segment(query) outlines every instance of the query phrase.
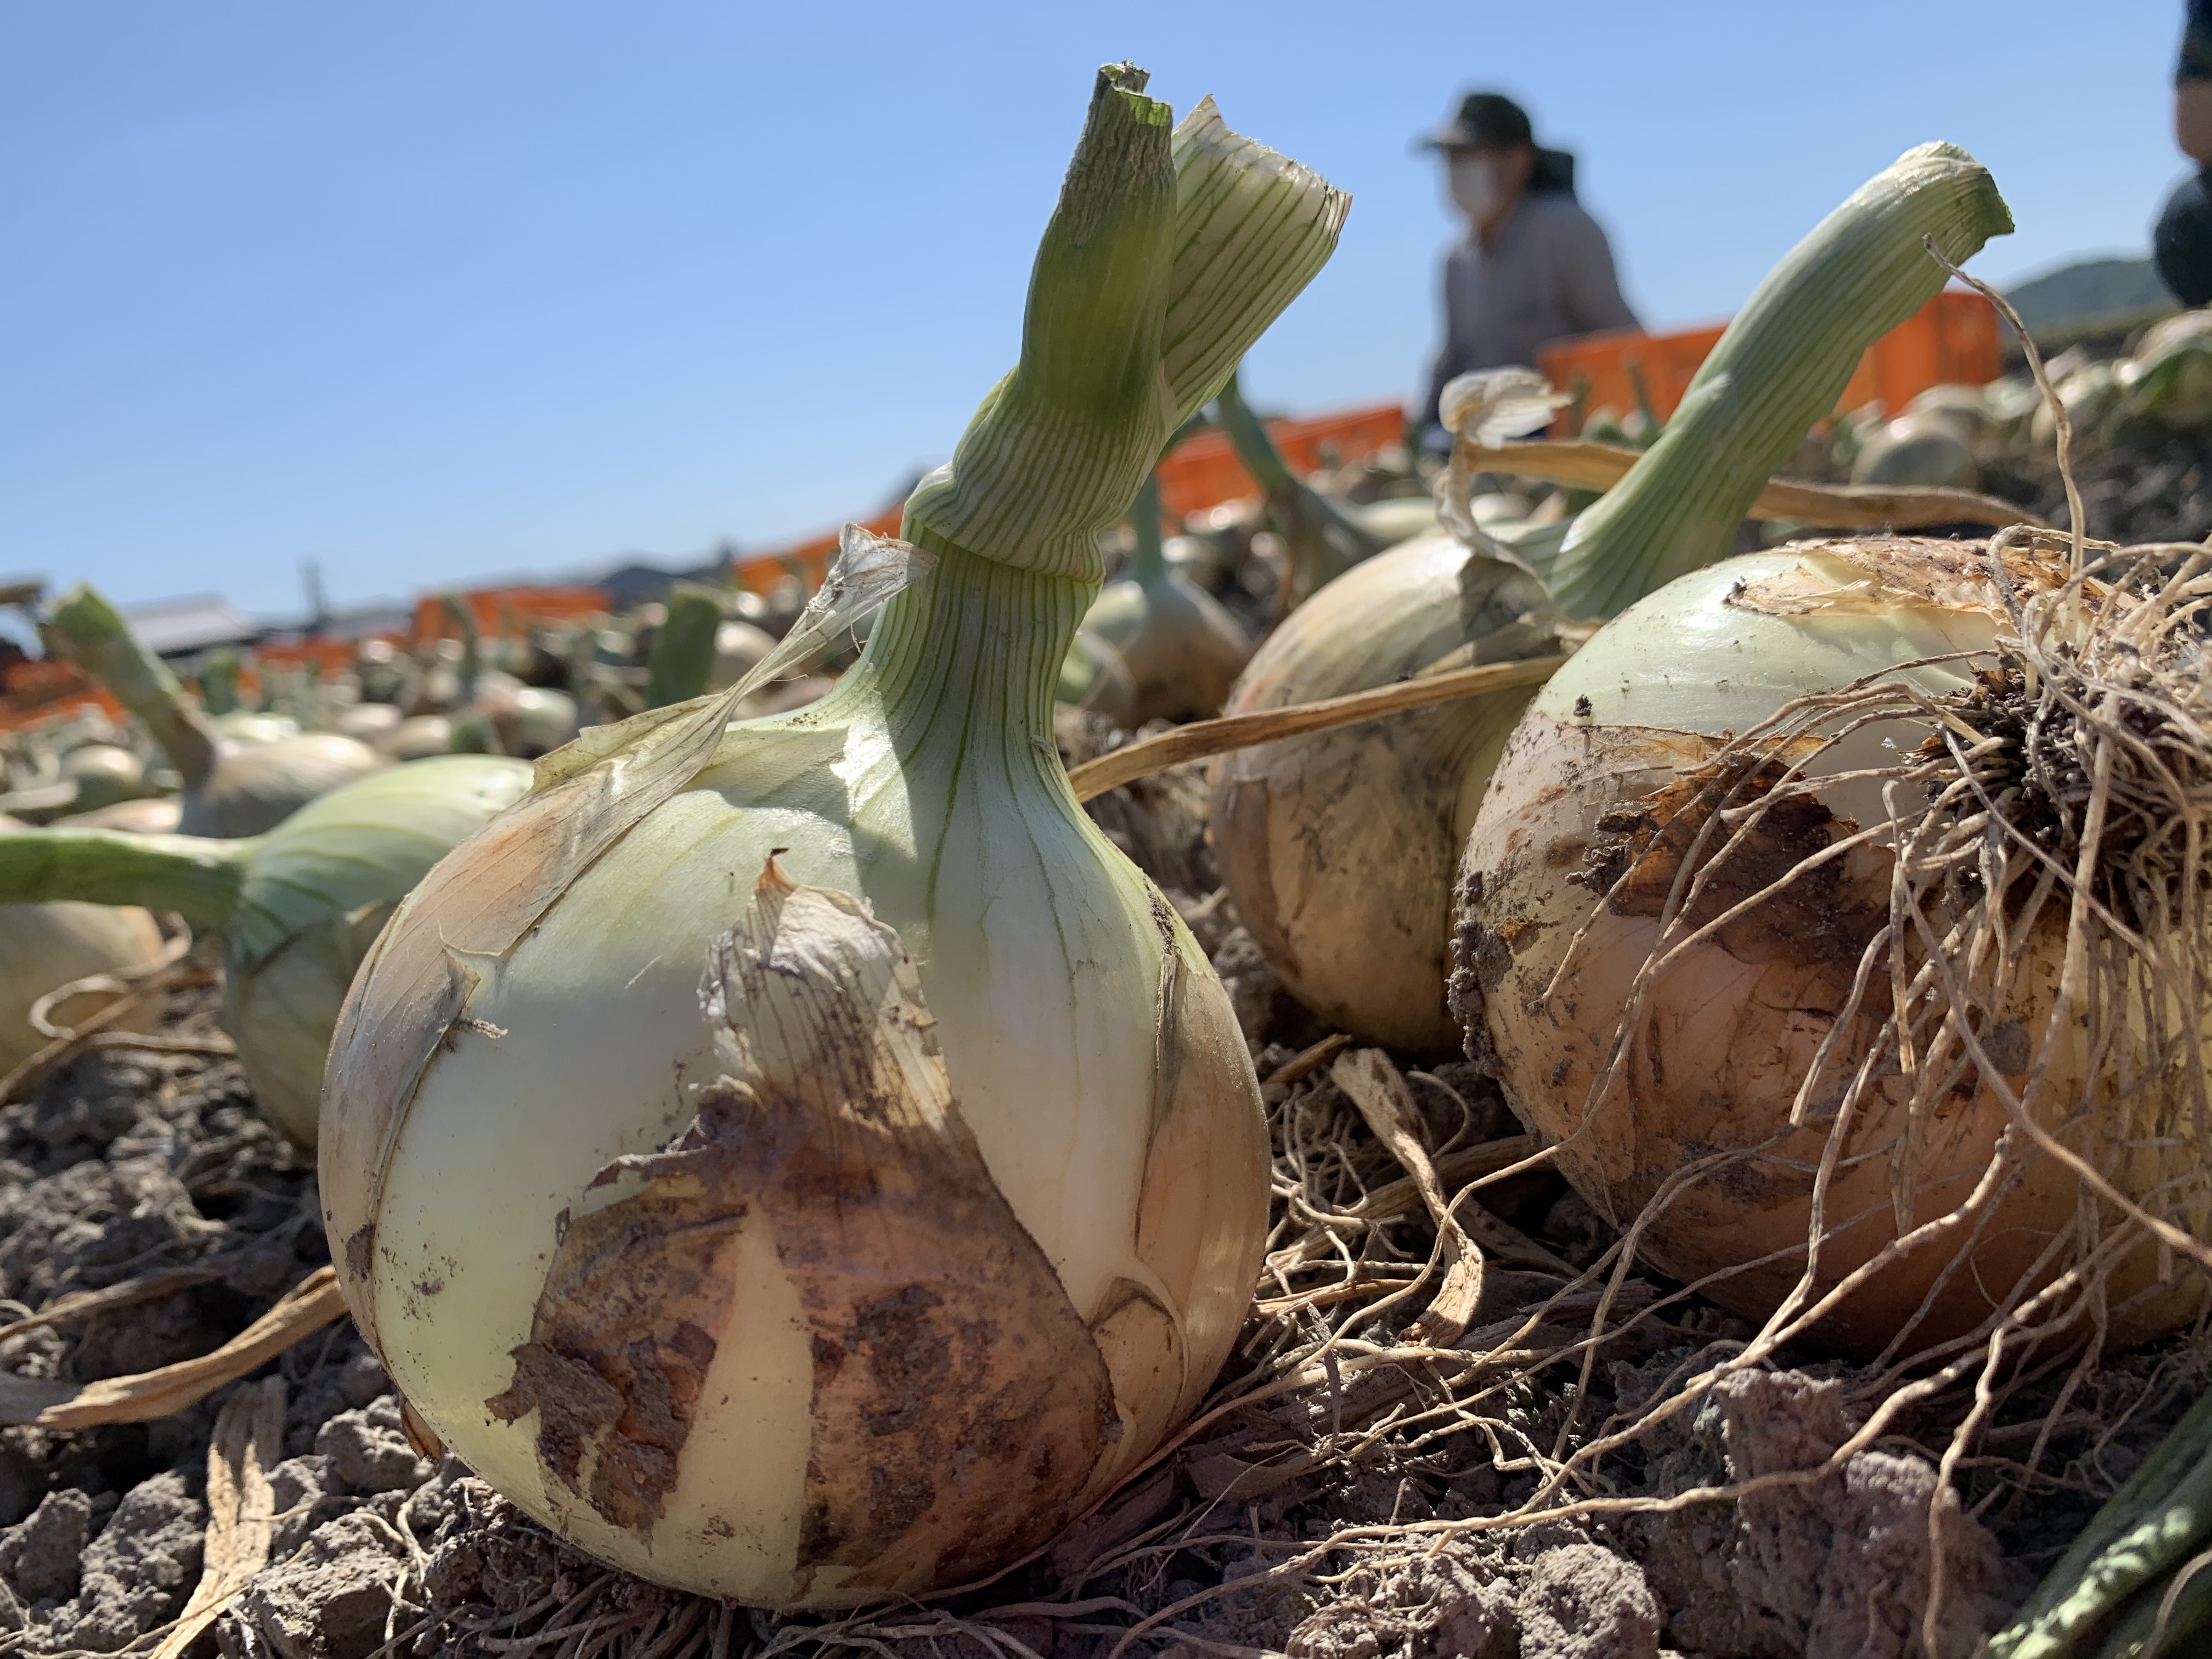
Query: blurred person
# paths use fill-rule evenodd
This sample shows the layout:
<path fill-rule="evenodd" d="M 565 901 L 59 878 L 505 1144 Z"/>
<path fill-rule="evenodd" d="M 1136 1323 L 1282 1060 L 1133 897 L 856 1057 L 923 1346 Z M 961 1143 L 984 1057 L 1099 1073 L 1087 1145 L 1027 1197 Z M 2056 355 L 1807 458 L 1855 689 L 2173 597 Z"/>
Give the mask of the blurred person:
<path fill-rule="evenodd" d="M 1449 196 L 1468 229 L 1447 256 L 1443 275 L 1445 335 L 1415 427 L 1425 441 L 1439 434 L 1438 404 L 1443 386 L 1457 374 L 1486 368 L 1535 364 L 1538 349 L 1550 342 L 1596 331 L 1640 326 L 1620 292 L 1606 234 L 1574 198 L 1574 156 L 1535 144 L 1530 118 L 1516 102 L 1494 92 L 1467 94 L 1449 125 L 1421 140 L 1422 147 L 1442 154 Z"/>
<path fill-rule="evenodd" d="M 2193 307 L 2212 303 L 2212 0 L 2186 0 L 2184 33 L 2175 77 L 2173 128 L 2178 148 L 2199 170 L 2177 187 L 2167 200 L 2154 230 L 2153 252 L 2161 280 L 2184 306 Z"/>

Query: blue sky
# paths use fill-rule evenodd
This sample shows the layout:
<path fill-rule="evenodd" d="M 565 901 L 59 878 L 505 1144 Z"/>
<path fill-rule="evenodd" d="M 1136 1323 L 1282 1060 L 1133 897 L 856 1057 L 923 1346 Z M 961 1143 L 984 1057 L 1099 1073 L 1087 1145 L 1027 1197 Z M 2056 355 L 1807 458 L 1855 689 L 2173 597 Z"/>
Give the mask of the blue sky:
<path fill-rule="evenodd" d="M 1611 231 L 1632 304 L 1657 325 L 1725 315 L 1796 238 L 1867 176 L 1925 138 L 1961 143 L 1990 165 L 2021 226 L 1974 266 L 2001 283 L 2081 252 L 2135 251 L 2181 166 L 2166 131 L 2179 3 L 1755 3 L 1436 5 L 905 5 L 450 0 L 340 6 L 216 0 L 12 0 L 0 15 L 0 570 L 94 580 L 125 603 L 210 589 L 268 612 L 295 609 L 307 558 L 343 603 L 504 573 L 574 571 L 627 554 L 678 560 L 726 538 L 762 546 L 874 507 L 916 466 L 946 453 L 981 393 L 1012 359 L 1027 266 L 1100 60 L 1133 58 L 1179 111 L 1212 91 L 1232 125 L 1309 162 L 1356 198 L 1336 259 L 1253 354 L 1248 376 L 1261 404 L 1304 410 L 1407 394 L 1432 345 L 1436 258 L 1451 234 L 1434 173 L 1408 146 L 1471 85 L 1508 88 L 1532 107 L 1541 137 L 1579 152 L 1583 198 Z"/>

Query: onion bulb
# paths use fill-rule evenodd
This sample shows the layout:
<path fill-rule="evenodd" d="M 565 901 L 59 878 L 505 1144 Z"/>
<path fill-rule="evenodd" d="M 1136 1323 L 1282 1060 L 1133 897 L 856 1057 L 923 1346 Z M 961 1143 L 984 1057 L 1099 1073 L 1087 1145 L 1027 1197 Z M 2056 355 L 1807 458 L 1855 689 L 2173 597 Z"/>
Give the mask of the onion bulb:
<path fill-rule="evenodd" d="M 1723 553 L 1772 471 L 1833 406 L 1867 346 L 1939 290 L 1947 275 L 1923 246 L 1928 236 L 1958 259 L 2010 222 L 1986 171 L 1955 147 L 1925 144 L 1884 170 L 1822 222 L 1769 273 L 1708 356 L 1673 420 L 1618 485 L 1573 521 L 1510 533 L 1480 524 L 1471 498 L 1475 444 L 1543 422 L 1559 399 L 1532 371 L 1508 368 L 1460 377 L 1445 388 L 1443 413 L 1459 441 L 1438 492 L 1442 520 L 1478 555 L 1456 556 L 1446 535 L 1416 539 L 1330 584 L 1261 647 L 1226 710 L 1237 714 L 1378 686 L 1426 669 L 1547 655 L 1561 648 L 1565 618 L 1601 616 Z M 1474 702 L 1282 741 L 1217 763 L 1212 831 L 1218 869 L 1267 964 L 1304 1003 L 1360 1041 L 1424 1052 L 1457 1040 L 1445 999 L 1445 936 L 1452 869 L 1504 738 L 1528 692 L 1505 690 Z"/>
<path fill-rule="evenodd" d="M 393 703 L 380 702 L 362 702 L 340 709 L 331 723 L 335 731 L 375 746 L 384 743 L 396 732 L 403 720 L 402 713 Z"/>
<path fill-rule="evenodd" d="M 354 987 L 325 1078 L 319 1191 L 349 1304 L 416 1413 L 471 1468 L 577 1547 L 660 1583 L 778 1607 L 849 1605 L 967 1582 L 1033 1549 L 1146 1455 L 1200 1398 L 1238 1331 L 1264 1241 L 1268 1159 L 1255 1080 L 1225 994 L 1176 912 L 1079 808 L 1052 744 L 1052 695 L 1071 637 L 1102 576 L 1096 537 L 1120 518 L 1168 438 L 1328 257 L 1346 199 L 1303 168 L 1229 131 L 1208 101 L 1177 130 L 1128 65 L 1104 70 L 1030 283 L 1020 365 L 990 392 L 953 455 L 908 501 L 901 544 L 847 527 L 845 557 L 780 650 L 732 690 L 599 730 L 541 764 L 545 787 L 446 859 L 402 906 Z M 803 710 L 727 725 L 747 688 L 844 634 L 865 606 L 901 585 L 834 691 Z"/>
<path fill-rule="evenodd" d="M 398 901 L 452 848 L 526 793 L 532 769 L 519 759 L 471 756 L 440 757 L 368 775 L 318 798 L 261 837 L 237 840 L 58 829 L 0 836 L 0 897 L 140 903 L 175 912 L 223 938 L 225 979 L 222 1016 L 257 1100 L 276 1126 L 304 1147 L 315 1144 L 321 1076 L 339 1007 L 360 962 Z M 94 909 L 93 904 L 8 908 Z"/>
<path fill-rule="evenodd" d="M 2212 310 L 2197 308 L 2162 320 L 2148 330 L 2132 356 L 2114 371 L 2131 404 L 2171 428 L 2196 431 L 2212 422 Z"/>
<path fill-rule="evenodd" d="M 1866 443 L 1853 463 L 1850 479 L 1855 483 L 1893 486 L 1930 486 L 1973 489 L 1981 483 L 1979 466 L 1969 445 L 1960 433 L 1958 422 L 1942 414 L 1909 412 L 1883 425 Z"/>
<path fill-rule="evenodd" d="M 776 637 L 752 623 L 731 617 L 720 622 L 715 634 L 712 686 L 718 690 L 737 684 L 775 649 Z"/>
<path fill-rule="evenodd" d="M 1055 679 L 1054 701 L 1100 714 L 1121 729 L 1132 729 L 1140 724 L 1136 681 L 1118 651 L 1099 636 L 1079 626 L 1073 637 Z"/>
<path fill-rule="evenodd" d="M 309 733 L 241 744 L 221 738 L 205 714 L 190 703 L 167 666 L 138 644 L 118 614 L 94 591 L 81 584 L 57 601 L 46 619 L 46 629 L 147 726 L 185 782 L 179 828 L 184 834 L 230 839 L 260 834 L 320 793 L 387 764 L 374 750 L 354 739 L 332 733 Z"/>
<path fill-rule="evenodd" d="M 405 763 L 453 752 L 453 721 L 444 714 L 416 714 L 402 719 L 378 744 L 391 758 Z"/>
<path fill-rule="evenodd" d="M 30 1021 L 33 1006 L 50 993 L 79 980 L 143 966 L 158 956 L 161 933 L 145 909 L 63 902 L 0 903 L 0 1075 L 4 1075 L 38 1051 L 50 1041 Z M 64 1028 L 106 1005 L 110 998 L 89 993 L 64 1000 L 50 1010 L 50 1023 Z M 113 1029 L 145 1032 L 155 1029 L 161 1011 L 154 1006 L 125 1016 Z M 35 834 L 0 816 L 0 836 L 13 831 Z"/>
<path fill-rule="evenodd" d="M 1990 1064 L 1943 1083 L 1944 1046 L 1923 1038 L 1901 1066 L 1882 1045 L 1883 1024 L 1929 957 L 1919 930 L 1899 949 L 1890 929 L 1899 838 L 1939 786 L 1903 776 L 1906 762 L 1942 753 L 1946 732 L 2022 782 L 1965 797 L 1989 823 L 1965 839 L 2043 869 L 2024 838 L 2036 834 L 2037 773 L 2023 747 L 2038 728 L 2060 763 L 2072 752 L 2057 721 L 2022 723 L 1990 678 L 2001 632 L 2017 631 L 1980 546 L 1936 541 L 1874 538 L 1793 545 L 1682 576 L 1613 620 L 1537 695 L 1504 752 L 1467 843 L 1462 869 L 1453 997 L 1476 1054 L 1528 1127 L 1557 1143 L 1557 1167 L 1599 1212 L 1624 1227 L 1664 1188 L 1669 1201 L 1642 1219 L 1641 1250 L 1658 1267 L 1755 1320 L 1782 1308 L 1803 1270 L 1816 1175 L 1845 1089 L 1867 1070 L 1824 1203 L 1825 1237 L 1811 1296 L 1829 1294 L 1916 1221 L 1927 1223 L 1966 1200 L 2012 1121 L 2002 1095 L 2026 1088 L 2069 951 L 2065 896 L 2023 915 L 2027 884 L 2007 878 L 1996 947 L 1944 947 L 1959 986 L 2008 975 L 1973 1019 Z M 2038 1260 L 2081 1222 L 2085 1194 L 2072 1169 L 2030 1158 L 1974 1228 L 1958 1225 L 1881 1267 L 1820 1320 L 1821 1340 L 1869 1354 L 1907 1330 L 1926 1343 L 1971 1333 L 2019 1285 L 2048 1281 L 2066 1259 Z M 2095 1060 L 2076 1028 L 2043 1061 L 2047 1129 L 2073 1133 L 2103 1120 L 2139 1200 L 2157 1188 L 2202 1208 L 2203 1123 L 2185 1077 L 2203 1066 L 2212 1015 L 2200 994 L 2185 1011 L 2178 1053 L 2158 1053 L 2136 1020 Z M 1961 880 L 1929 889 L 1936 937 L 1964 937 L 1991 915 L 1971 860 Z M 1808 712 L 1753 742 L 1795 698 L 1844 695 L 1861 680 L 1913 689 L 1873 714 Z M 2064 562 L 2033 544 L 2004 556 L 2008 584 L 2020 595 L 2061 586 Z M 2106 1074 L 2147 1079 L 2154 1127 L 2124 1132 Z M 2188 1311 L 2192 1300 L 2151 1297 L 2113 1331 L 2146 1335 Z M 2152 1285 L 2155 1251 L 2143 1250 L 2116 1273 L 2114 1302 Z M 1916 1066 L 1929 1067 L 1933 1104 L 1915 1116 Z M 1670 1188 L 1698 1160 L 1717 1160 L 1710 1180 Z M 2161 938 L 2179 963 L 2202 945 Z M 1936 981 L 1931 1006 L 1952 1012 L 1951 994 Z M 2099 890 L 2130 878 L 2115 863 Z"/>
<path fill-rule="evenodd" d="M 1292 995 L 1330 1025 L 1406 1053 L 1429 1054 L 1456 1045 L 1460 1030 L 1444 1004 L 1452 872 L 1489 771 L 1534 689 L 1533 684 L 1328 732 L 1233 750 L 1213 763 L 1210 835 L 1217 866 L 1261 954 Z M 1226 708 L 1236 715 L 1366 690 L 1427 672 L 1557 653 L 1559 619 L 1540 582 L 1522 567 L 1469 548 L 1445 532 L 1433 532 L 1367 559 L 1291 614 L 1255 654 Z"/>
<path fill-rule="evenodd" d="M 1242 626 L 1217 600 L 1170 568 L 1164 556 L 1157 478 L 1149 476 L 1131 511 L 1136 544 L 1127 574 L 1107 585 L 1084 618 L 1083 629 L 1115 647 L 1133 683 L 1133 707 L 1120 723 L 1128 728 L 1158 718 L 1180 721 L 1217 714 L 1252 648 Z"/>
<path fill-rule="evenodd" d="M 72 750 L 63 757 L 60 769 L 64 779 L 75 782 L 76 793 L 68 809 L 72 811 L 95 811 L 133 799 L 147 793 L 143 763 L 137 754 L 112 744 L 88 744 Z"/>
<path fill-rule="evenodd" d="M 240 709 L 210 717 L 210 723 L 219 738 L 244 747 L 279 741 L 300 736 L 299 722 L 287 716 Z"/>

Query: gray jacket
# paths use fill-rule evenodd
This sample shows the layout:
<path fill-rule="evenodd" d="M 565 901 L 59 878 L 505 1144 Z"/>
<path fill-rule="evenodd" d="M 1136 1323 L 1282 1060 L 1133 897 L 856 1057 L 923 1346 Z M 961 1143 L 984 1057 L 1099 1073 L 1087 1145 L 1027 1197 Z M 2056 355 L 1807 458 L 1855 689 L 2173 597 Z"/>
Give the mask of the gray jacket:
<path fill-rule="evenodd" d="M 1446 340 L 1435 364 L 1420 420 L 1424 428 L 1436 422 L 1441 390 L 1452 377 L 1474 370 L 1516 365 L 1535 366 L 1537 348 L 1555 340 L 1605 330 L 1638 327 L 1638 320 L 1621 296 L 1605 234 L 1571 195 L 1559 191 L 1527 194 L 1485 248 L 1473 229 L 1447 256 L 1443 280 Z"/>

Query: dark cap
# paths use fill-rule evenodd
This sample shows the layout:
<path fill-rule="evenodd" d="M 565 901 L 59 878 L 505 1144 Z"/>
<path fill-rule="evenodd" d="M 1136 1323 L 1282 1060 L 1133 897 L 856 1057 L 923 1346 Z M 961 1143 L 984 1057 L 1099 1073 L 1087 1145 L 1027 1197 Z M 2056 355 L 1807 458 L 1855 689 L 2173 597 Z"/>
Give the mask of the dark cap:
<path fill-rule="evenodd" d="M 1511 99 L 1493 92 L 1470 93 L 1462 100 L 1453 120 L 1443 128 L 1425 136 L 1421 142 L 1425 148 L 1443 149 L 1534 144 L 1533 128 L 1527 112 Z"/>

